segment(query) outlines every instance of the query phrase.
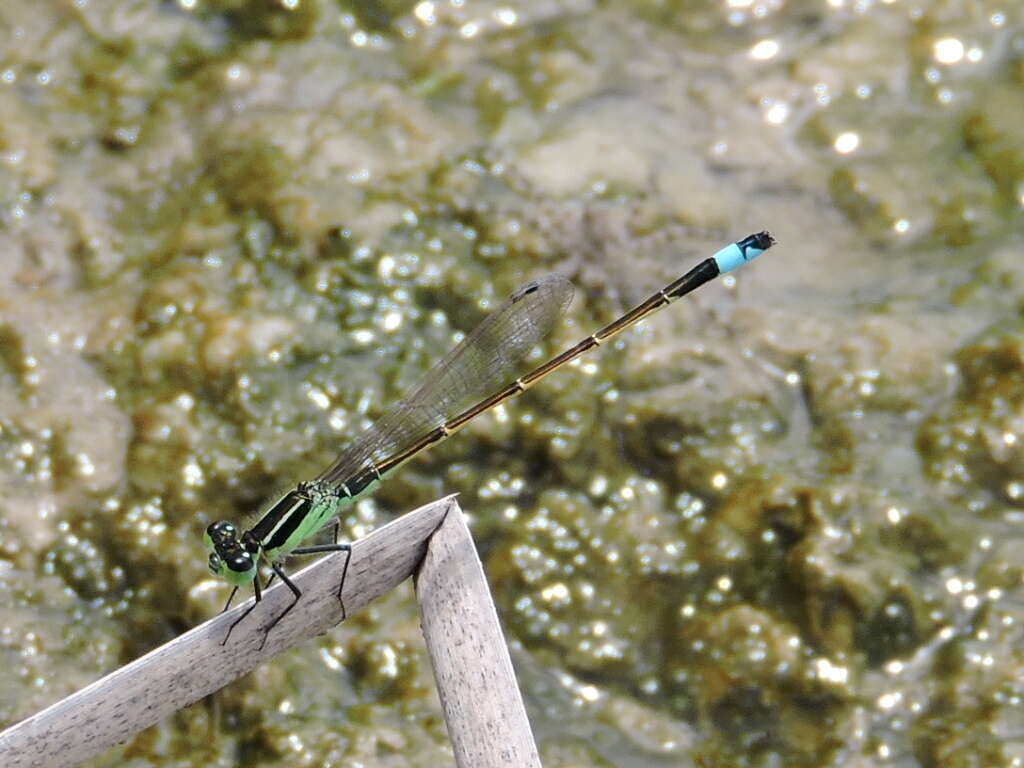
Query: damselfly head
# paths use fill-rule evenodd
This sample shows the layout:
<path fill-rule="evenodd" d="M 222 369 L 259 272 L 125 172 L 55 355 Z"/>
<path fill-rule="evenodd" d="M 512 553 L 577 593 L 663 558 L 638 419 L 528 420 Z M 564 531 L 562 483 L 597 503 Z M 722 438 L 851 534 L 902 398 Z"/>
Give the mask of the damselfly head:
<path fill-rule="evenodd" d="M 256 574 L 256 560 L 254 555 L 239 546 L 212 553 L 209 558 L 208 565 L 211 572 L 215 575 L 222 577 L 234 586 L 240 586 L 252 582 Z"/>
<path fill-rule="evenodd" d="M 228 521 L 218 521 L 207 527 L 204 537 L 204 544 L 211 553 L 208 562 L 209 569 L 213 574 L 224 578 L 234 586 L 240 586 L 252 581 L 256 573 L 256 556 L 246 549 L 240 541 L 238 529 L 234 524 Z"/>

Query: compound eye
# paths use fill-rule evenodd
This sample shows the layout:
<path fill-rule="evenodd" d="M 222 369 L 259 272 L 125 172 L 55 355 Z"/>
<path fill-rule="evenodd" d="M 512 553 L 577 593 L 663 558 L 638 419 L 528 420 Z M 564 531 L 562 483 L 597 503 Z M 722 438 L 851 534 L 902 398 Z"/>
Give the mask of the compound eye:
<path fill-rule="evenodd" d="M 237 538 L 237 529 L 235 525 L 229 521 L 222 520 L 213 523 L 208 527 L 207 531 L 210 536 L 215 539 L 222 538 Z"/>
<path fill-rule="evenodd" d="M 225 556 L 224 561 L 227 568 L 236 573 L 244 573 L 254 568 L 254 561 L 252 555 L 246 550 L 237 551 Z"/>
<path fill-rule="evenodd" d="M 230 522 L 221 520 L 211 524 L 205 531 L 204 542 L 209 550 L 213 550 L 226 548 L 235 545 L 238 539 L 238 530 L 236 526 Z"/>
<path fill-rule="evenodd" d="M 236 548 L 221 555 L 224 566 L 220 573 L 229 583 L 235 586 L 241 586 L 252 582 L 256 577 L 257 570 L 254 556 L 242 548 Z"/>

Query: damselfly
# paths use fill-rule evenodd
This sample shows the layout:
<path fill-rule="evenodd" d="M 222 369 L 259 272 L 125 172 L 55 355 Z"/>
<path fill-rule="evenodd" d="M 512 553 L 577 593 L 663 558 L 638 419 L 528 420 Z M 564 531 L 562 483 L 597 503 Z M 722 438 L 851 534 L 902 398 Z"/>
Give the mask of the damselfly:
<path fill-rule="evenodd" d="M 438 443 L 480 415 L 524 391 L 543 378 L 667 304 L 719 276 L 755 258 L 775 243 L 765 230 L 727 246 L 614 321 L 529 372 L 509 380 L 528 352 L 544 339 L 568 307 L 574 290 L 565 276 L 552 275 L 527 284 L 517 290 L 424 375 L 417 384 L 347 448 L 333 464 L 312 481 L 302 483 L 278 500 L 253 527 L 243 532 L 227 520 L 215 522 L 205 531 L 210 570 L 234 586 L 225 611 L 240 587 L 252 583 L 256 601 L 230 626 L 225 643 L 233 630 L 259 603 L 263 594 L 257 567 L 261 557 L 269 563 L 274 576 L 281 578 L 295 598 L 266 628 L 263 643 L 271 630 L 296 605 L 303 594 L 281 567 L 285 557 L 351 550 L 348 544 L 337 544 L 338 517 L 350 504 L 372 492 L 389 472 L 431 446 Z M 301 546 L 333 520 L 335 525 L 333 544 Z M 338 593 L 344 619 L 343 587 L 349 564 L 346 560 Z"/>

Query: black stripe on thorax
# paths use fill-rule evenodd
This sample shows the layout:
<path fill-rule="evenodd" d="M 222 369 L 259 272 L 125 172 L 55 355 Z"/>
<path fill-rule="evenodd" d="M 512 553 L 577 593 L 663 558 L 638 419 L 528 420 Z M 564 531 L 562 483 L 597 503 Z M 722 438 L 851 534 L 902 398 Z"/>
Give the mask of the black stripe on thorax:
<path fill-rule="evenodd" d="M 312 507 L 310 498 L 306 495 L 297 490 L 293 490 L 280 499 L 253 527 L 249 532 L 260 544 L 263 549 L 273 549 L 282 545 L 308 515 Z"/>

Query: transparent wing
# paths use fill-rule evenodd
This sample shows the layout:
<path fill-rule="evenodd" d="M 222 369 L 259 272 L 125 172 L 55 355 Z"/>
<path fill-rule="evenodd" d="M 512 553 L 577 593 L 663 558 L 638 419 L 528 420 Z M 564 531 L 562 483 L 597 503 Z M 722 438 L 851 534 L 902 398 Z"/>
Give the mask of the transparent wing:
<path fill-rule="evenodd" d="M 396 403 L 356 439 L 318 479 L 333 484 L 339 484 L 372 465 L 377 465 L 473 404 L 493 393 L 512 380 L 526 354 L 547 336 L 568 307 L 573 295 L 573 287 L 565 276 L 554 274 L 522 286 L 507 300 L 491 313 L 461 342 L 439 361 Z"/>

